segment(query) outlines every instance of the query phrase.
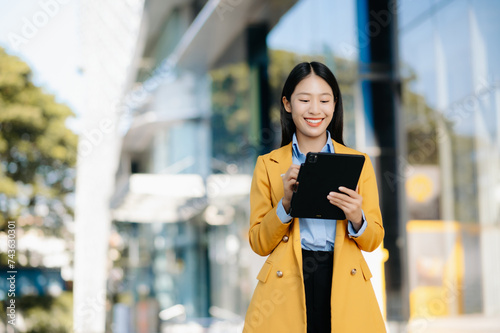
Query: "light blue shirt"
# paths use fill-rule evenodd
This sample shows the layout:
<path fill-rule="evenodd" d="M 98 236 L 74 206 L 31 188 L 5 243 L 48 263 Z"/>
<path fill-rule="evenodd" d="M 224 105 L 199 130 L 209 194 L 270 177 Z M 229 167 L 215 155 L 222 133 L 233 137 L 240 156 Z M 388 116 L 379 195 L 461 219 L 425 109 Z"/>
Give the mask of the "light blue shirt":
<path fill-rule="evenodd" d="M 314 251 L 333 251 L 335 239 L 337 220 L 323 219 L 299 218 L 301 245 L 303 249 Z M 292 143 L 292 162 L 296 165 L 300 165 L 305 162 L 306 155 L 300 152 L 297 139 L 294 132 Z M 277 214 L 282 223 L 289 223 L 293 219 L 284 209 L 281 198 L 277 208 Z M 364 213 L 363 211 L 363 222 L 362 226 L 357 233 L 355 231 L 350 220 L 348 224 L 348 232 L 350 237 L 358 237 L 363 233 L 366 228 L 367 224 Z M 321 152 L 334 153 L 334 148 L 329 131 L 327 131 L 327 141 Z"/>

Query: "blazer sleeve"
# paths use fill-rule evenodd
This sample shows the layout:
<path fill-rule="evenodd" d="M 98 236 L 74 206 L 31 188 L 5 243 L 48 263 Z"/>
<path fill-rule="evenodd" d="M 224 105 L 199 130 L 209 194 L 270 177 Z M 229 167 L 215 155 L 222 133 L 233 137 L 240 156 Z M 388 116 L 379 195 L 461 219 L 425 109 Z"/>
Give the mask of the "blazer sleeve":
<path fill-rule="evenodd" d="M 365 153 L 365 164 L 360 179 L 359 192 L 363 199 L 362 208 L 367 222 L 367 226 L 364 232 L 358 237 L 351 237 L 357 244 L 360 249 L 364 251 L 371 252 L 378 248 L 382 241 L 385 235 L 379 203 L 379 198 L 376 177 L 370 158 Z"/>
<path fill-rule="evenodd" d="M 274 249 L 278 245 L 292 223 L 283 224 L 276 213 L 277 207 L 273 207 L 271 196 L 271 189 L 268 172 L 262 156 L 258 156 L 251 184 L 250 199 L 250 218 L 249 241 L 250 245 L 254 252 L 262 256 L 268 256 Z"/>

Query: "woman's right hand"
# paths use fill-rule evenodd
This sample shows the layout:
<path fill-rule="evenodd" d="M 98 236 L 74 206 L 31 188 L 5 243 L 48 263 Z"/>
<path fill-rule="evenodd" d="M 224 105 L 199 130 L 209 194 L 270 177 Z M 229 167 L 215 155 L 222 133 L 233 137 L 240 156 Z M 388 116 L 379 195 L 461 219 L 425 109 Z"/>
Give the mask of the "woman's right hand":
<path fill-rule="evenodd" d="M 288 215 L 290 211 L 291 200 L 294 190 L 298 184 L 297 179 L 300 167 L 299 165 L 292 164 L 285 174 L 282 177 L 284 189 L 284 196 L 282 200 L 283 206 Z"/>

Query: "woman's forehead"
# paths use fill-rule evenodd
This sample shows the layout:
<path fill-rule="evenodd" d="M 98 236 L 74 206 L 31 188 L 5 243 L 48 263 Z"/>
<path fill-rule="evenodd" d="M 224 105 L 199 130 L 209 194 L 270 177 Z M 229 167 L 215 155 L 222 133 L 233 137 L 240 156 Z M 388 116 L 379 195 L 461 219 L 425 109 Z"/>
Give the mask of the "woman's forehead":
<path fill-rule="evenodd" d="M 328 83 L 322 78 L 316 75 L 312 74 L 306 77 L 298 83 L 295 89 L 294 93 L 297 95 L 301 94 L 318 95 L 333 95 L 332 89 Z"/>

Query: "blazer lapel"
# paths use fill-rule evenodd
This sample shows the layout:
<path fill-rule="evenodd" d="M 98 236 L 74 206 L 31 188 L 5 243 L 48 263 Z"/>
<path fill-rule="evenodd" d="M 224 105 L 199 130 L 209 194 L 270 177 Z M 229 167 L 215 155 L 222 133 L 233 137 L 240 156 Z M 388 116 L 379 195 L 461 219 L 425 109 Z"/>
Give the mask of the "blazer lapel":
<path fill-rule="evenodd" d="M 268 169 L 274 203 L 276 204 L 282 199 L 284 195 L 284 191 L 282 179 L 281 175 L 286 173 L 290 167 L 292 163 L 292 145 L 291 143 L 278 149 L 270 153 L 269 158 L 271 162 L 267 165 Z"/>
<path fill-rule="evenodd" d="M 336 142 L 336 141 L 332 139 L 333 145 L 334 145 L 334 149 L 335 153 L 343 154 L 347 154 L 350 153 L 349 149 L 345 146 L 341 144 Z"/>

